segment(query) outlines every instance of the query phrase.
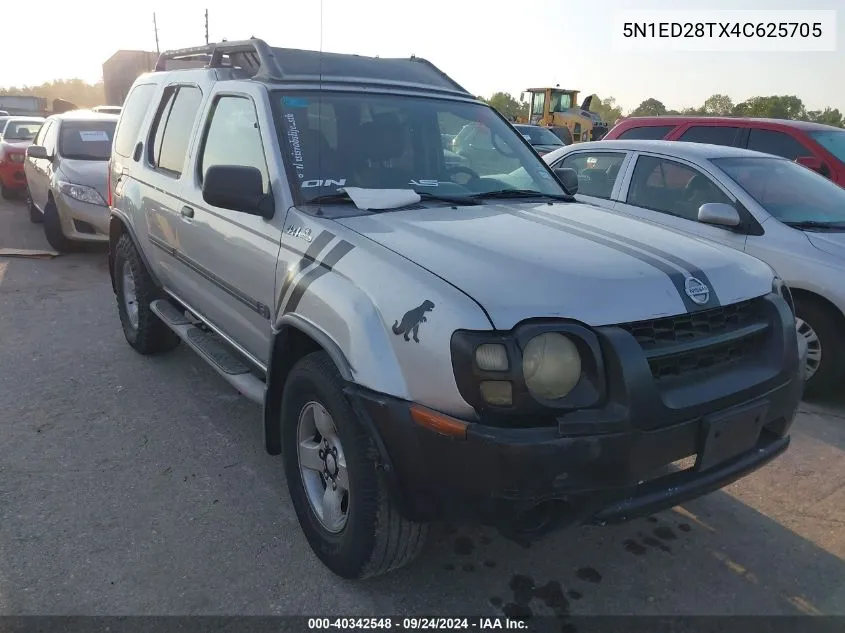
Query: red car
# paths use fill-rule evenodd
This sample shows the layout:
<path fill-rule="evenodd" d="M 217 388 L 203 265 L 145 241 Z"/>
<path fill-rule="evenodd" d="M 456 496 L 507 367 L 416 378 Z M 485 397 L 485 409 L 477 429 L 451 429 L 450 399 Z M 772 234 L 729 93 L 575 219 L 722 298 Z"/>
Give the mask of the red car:
<path fill-rule="evenodd" d="M 845 129 L 809 122 L 777 119 L 753 118 L 674 116 L 650 116 L 625 119 L 612 128 L 603 139 L 660 139 L 734 146 L 776 155 L 795 161 L 818 172 L 841 186 L 845 187 Z"/>
<path fill-rule="evenodd" d="M 44 120 L 40 117 L 9 117 L 0 133 L 0 194 L 4 199 L 8 199 L 23 191 L 26 186 L 26 180 L 24 172 L 24 165 L 26 148 L 31 144 Z"/>

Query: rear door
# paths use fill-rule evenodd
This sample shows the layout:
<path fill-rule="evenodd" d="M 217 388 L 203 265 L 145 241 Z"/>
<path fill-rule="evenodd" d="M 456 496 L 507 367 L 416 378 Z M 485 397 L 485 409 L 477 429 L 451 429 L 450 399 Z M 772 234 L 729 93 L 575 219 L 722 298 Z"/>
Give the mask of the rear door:
<path fill-rule="evenodd" d="M 187 178 L 184 205 L 192 210 L 188 215 L 180 217 L 180 251 L 186 262 L 187 299 L 218 331 L 239 343 L 242 349 L 261 365 L 268 363 L 271 335 L 271 309 L 275 304 L 275 281 L 285 210 L 280 204 L 270 220 L 258 216 L 213 206 L 205 202 L 202 195 L 202 184 L 208 168 L 214 165 L 238 165 L 256 167 L 262 175 L 265 195 L 273 196 L 271 181 L 280 182 L 284 175 L 270 169 L 280 162 L 267 159 L 279 150 L 267 92 L 259 85 L 238 85 L 237 90 L 227 89 L 224 82 L 213 90 L 192 154 L 193 158 Z"/>
<path fill-rule="evenodd" d="M 30 198 L 35 205 L 43 211 L 44 205 L 46 198 L 46 187 L 44 183 L 44 165 L 42 165 L 43 159 L 26 158 L 24 166 L 24 170 L 30 194 Z M 40 146 L 44 146 L 45 139 L 50 127 L 54 124 L 54 120 L 47 120 L 41 127 L 34 140 L 33 145 Z"/>
<path fill-rule="evenodd" d="M 162 283 L 167 287 L 178 288 L 180 293 L 186 293 L 188 301 L 198 295 L 194 276 L 182 258 L 182 233 L 190 229 L 183 221 L 182 211 L 188 204 L 186 197 L 185 172 L 188 156 L 188 150 L 203 99 L 203 92 L 197 84 L 174 83 L 165 87 L 157 104 L 152 125 L 142 150 L 144 168 L 137 179 L 139 189 L 136 195 L 144 220 L 150 247 L 159 251 L 154 259 L 159 262 Z"/>
<path fill-rule="evenodd" d="M 719 202 L 737 206 L 737 201 L 715 177 L 698 166 L 680 159 L 645 153 L 637 153 L 633 167 L 625 177 L 620 190 L 619 200 L 614 207 L 615 211 L 681 232 L 724 244 L 744 252 L 747 236 L 743 233 L 697 221 L 698 209 L 702 204 Z"/>

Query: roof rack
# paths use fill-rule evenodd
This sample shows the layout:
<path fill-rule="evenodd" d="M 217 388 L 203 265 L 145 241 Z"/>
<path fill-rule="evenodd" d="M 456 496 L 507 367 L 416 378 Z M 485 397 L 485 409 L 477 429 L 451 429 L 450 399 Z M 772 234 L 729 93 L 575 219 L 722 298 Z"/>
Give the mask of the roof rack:
<path fill-rule="evenodd" d="M 161 53 L 156 64 L 155 71 L 162 71 L 167 70 L 167 61 L 194 63 L 206 68 L 240 68 L 256 79 L 280 79 L 283 74 L 276 63 L 272 50 L 263 40 L 254 38 L 249 40 L 215 43 L 195 47 L 171 50 Z"/>
<path fill-rule="evenodd" d="M 366 84 L 426 90 L 474 98 L 469 92 L 429 61 L 415 56 L 403 59 L 373 58 L 351 55 L 270 47 L 264 40 L 253 38 L 246 40 L 208 44 L 204 46 L 166 51 L 160 54 L 155 71 L 168 70 L 168 62 L 174 62 L 170 68 L 238 68 L 255 80 L 292 83 Z"/>

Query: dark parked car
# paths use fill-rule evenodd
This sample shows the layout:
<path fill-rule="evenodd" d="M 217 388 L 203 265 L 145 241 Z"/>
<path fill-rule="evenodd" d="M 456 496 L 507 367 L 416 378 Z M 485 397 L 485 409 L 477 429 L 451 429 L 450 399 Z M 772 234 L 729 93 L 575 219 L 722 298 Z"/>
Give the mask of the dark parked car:
<path fill-rule="evenodd" d="M 841 186 L 845 187 L 845 130 L 817 123 L 778 119 L 755 118 L 668 116 L 631 117 L 619 123 L 606 135 L 605 140 L 671 140 L 733 146 L 780 156 L 799 163 L 818 172 Z"/>
<path fill-rule="evenodd" d="M 537 152 L 542 155 L 560 148 L 566 145 L 563 140 L 550 130 L 542 126 L 523 124 L 517 124 L 513 126 L 519 133 L 523 135 Z"/>

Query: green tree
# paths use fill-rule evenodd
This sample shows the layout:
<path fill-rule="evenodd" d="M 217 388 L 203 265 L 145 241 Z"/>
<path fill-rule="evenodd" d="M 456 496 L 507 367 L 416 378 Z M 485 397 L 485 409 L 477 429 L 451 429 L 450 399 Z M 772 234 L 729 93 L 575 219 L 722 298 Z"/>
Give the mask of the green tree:
<path fill-rule="evenodd" d="M 667 107 L 661 102 L 654 98 L 649 98 L 641 103 L 638 107 L 633 110 L 629 115 L 633 117 L 638 116 L 659 116 L 667 114 Z"/>
<path fill-rule="evenodd" d="M 704 114 L 712 116 L 727 116 L 732 114 L 734 109 L 734 104 L 732 100 L 728 95 L 720 94 L 714 94 L 705 101 L 702 109 Z"/>
<path fill-rule="evenodd" d="M 590 110 L 600 116 L 603 121 L 613 125 L 615 121 L 621 118 L 623 114 L 622 106 L 618 105 L 614 97 L 607 97 L 601 100 L 597 95 L 591 100 Z"/>
<path fill-rule="evenodd" d="M 823 111 L 807 111 L 807 120 L 837 127 L 845 127 L 845 120 L 842 113 L 837 109 L 833 109 L 828 107 Z"/>
<path fill-rule="evenodd" d="M 526 102 L 521 102 L 514 98 L 510 93 L 502 92 L 495 92 L 487 101 L 488 104 L 509 120 L 519 115 L 526 116 L 528 106 Z"/>
<path fill-rule="evenodd" d="M 794 95 L 781 96 L 753 97 L 733 107 L 733 114 L 737 116 L 750 117 L 761 117 L 799 120 L 806 119 L 806 113 L 802 100 Z"/>

